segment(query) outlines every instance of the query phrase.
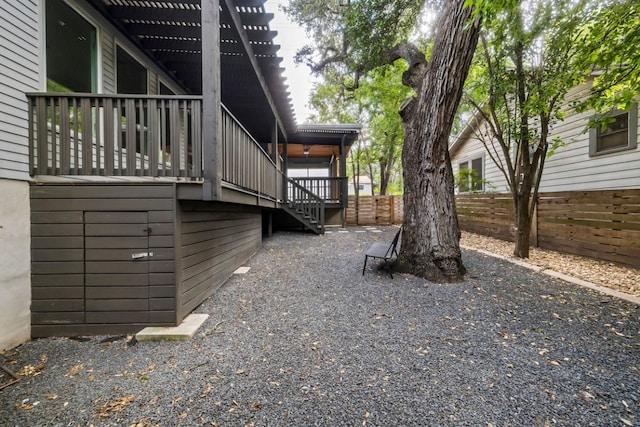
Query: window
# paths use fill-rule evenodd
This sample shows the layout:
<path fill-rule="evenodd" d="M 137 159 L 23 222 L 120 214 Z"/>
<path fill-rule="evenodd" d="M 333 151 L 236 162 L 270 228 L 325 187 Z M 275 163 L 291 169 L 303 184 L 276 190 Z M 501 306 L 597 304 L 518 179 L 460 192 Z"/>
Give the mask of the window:
<path fill-rule="evenodd" d="M 637 115 L 638 117 L 637 103 L 628 111 L 615 110 L 605 116 L 603 124 L 590 129 L 589 136 L 589 154 L 592 156 L 637 148 Z"/>
<path fill-rule="evenodd" d="M 458 164 L 458 175 L 456 178 L 458 190 L 460 193 L 471 192 L 480 192 L 484 190 L 483 163 L 483 158 L 479 157 L 468 161 L 463 161 Z"/>
<path fill-rule="evenodd" d="M 45 12 L 46 16 L 46 59 L 47 91 L 54 92 L 79 92 L 88 93 L 97 92 L 97 30 L 79 14 L 61 0 L 46 0 Z"/>
<path fill-rule="evenodd" d="M 468 192 L 469 190 L 468 162 L 465 161 L 458 164 L 458 189 L 460 193 Z"/>
<path fill-rule="evenodd" d="M 472 175 L 471 178 L 471 187 L 472 191 L 483 191 L 483 180 L 484 182 L 483 174 L 483 166 L 482 168 L 483 163 L 482 158 L 472 159 L 471 164 Z"/>
<path fill-rule="evenodd" d="M 147 73 L 147 69 L 122 48 L 118 45 L 117 50 L 117 92 L 123 94 L 148 94 Z"/>

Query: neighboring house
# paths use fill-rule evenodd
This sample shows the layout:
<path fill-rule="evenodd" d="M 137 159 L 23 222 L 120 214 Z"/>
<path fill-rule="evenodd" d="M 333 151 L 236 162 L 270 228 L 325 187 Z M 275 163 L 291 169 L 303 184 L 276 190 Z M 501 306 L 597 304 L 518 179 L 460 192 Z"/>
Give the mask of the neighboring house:
<path fill-rule="evenodd" d="M 358 194 L 361 196 L 372 196 L 372 182 L 370 178 L 366 176 L 357 176 Z M 356 193 L 355 186 L 353 178 L 350 178 L 349 183 L 349 195 L 355 195 Z"/>
<path fill-rule="evenodd" d="M 637 244 L 640 238 L 638 203 L 640 184 L 639 111 L 636 103 L 629 111 L 609 111 L 606 127 L 588 129 L 587 123 L 597 115 L 593 112 L 578 113 L 566 107 L 563 120 L 554 124 L 550 130 L 549 141 L 563 141 L 545 161 L 536 207 L 533 217 L 530 238 L 533 245 L 543 248 L 637 267 L 640 256 L 640 249 Z M 502 151 L 499 147 L 486 149 L 476 133 L 479 128 L 481 136 L 484 123 L 476 116 L 449 148 L 454 173 L 465 167 L 471 167 L 484 181 L 479 189 L 463 182 L 458 185 L 456 202 L 459 222 L 463 230 L 511 240 L 515 236 L 513 200 L 504 177 L 490 156 L 492 152 L 502 161 Z M 572 89 L 565 100 L 567 106 L 573 101 L 583 99 L 588 95 L 590 84 L 584 84 Z M 479 192 L 495 193 L 491 194 L 469 194 Z"/>
<path fill-rule="evenodd" d="M 360 129 L 358 125 L 296 126 L 269 22 L 273 16 L 264 12 L 263 1 L 218 0 L 155 2 L 123 0 L 24 0 L 0 3 L 0 97 L 0 190 L 3 200 L 0 217 L 0 349 L 11 347 L 33 336 L 134 332 L 149 325 L 175 325 L 212 293 L 261 246 L 262 238 L 270 234 L 278 217 L 285 217 L 316 233 L 323 233 L 325 221 L 339 221 L 347 204 L 346 156 Z M 306 159 L 326 164 L 331 176 L 309 180 L 303 185 L 287 177 L 287 169 Z M 319 193 L 307 189 L 326 189 Z"/>
<path fill-rule="evenodd" d="M 580 113 L 567 109 L 565 119 L 551 128 L 550 138 L 560 138 L 566 145 L 557 149 L 555 153 L 546 159 L 539 192 L 577 191 L 614 189 L 640 189 L 640 150 L 637 143 L 640 132 L 637 103 L 629 112 L 613 111 L 608 114 L 614 119 L 605 131 L 595 129 L 587 130 L 588 121 L 596 115 L 593 111 Z M 509 192 L 504 176 L 494 163 L 481 141 L 473 134 L 482 123 L 473 119 L 450 146 L 450 154 L 454 174 L 464 167 L 471 168 L 491 187 L 491 191 L 502 193 Z M 573 100 L 586 97 L 590 87 L 590 82 L 576 87 L 569 92 L 566 100 Z M 457 192 L 471 192 L 471 187 L 457 188 Z M 475 188 L 476 193 L 488 188 Z"/>

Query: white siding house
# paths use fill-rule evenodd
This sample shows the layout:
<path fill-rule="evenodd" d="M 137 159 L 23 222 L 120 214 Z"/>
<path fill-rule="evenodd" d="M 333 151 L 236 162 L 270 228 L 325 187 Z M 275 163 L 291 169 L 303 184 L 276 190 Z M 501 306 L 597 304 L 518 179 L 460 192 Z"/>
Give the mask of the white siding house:
<path fill-rule="evenodd" d="M 38 18 L 40 5 L 38 0 L 20 0 L 0 3 L 0 58 L 0 221 L 0 351 L 18 344 L 30 337 L 30 214 L 27 133 L 27 103 L 26 92 L 35 91 L 41 89 L 40 72 L 40 23 Z"/>
<path fill-rule="evenodd" d="M 359 176 L 357 180 L 358 180 L 358 194 L 361 196 L 372 196 L 372 181 L 368 176 L 364 175 L 365 176 Z M 355 189 L 355 185 L 352 177 L 349 181 L 349 195 L 355 195 L 356 193 Z"/>
<path fill-rule="evenodd" d="M 566 144 L 555 151 L 546 161 L 539 192 L 582 191 L 612 189 L 633 189 L 640 188 L 640 149 L 637 144 L 640 120 L 637 106 L 628 112 L 613 112 L 609 114 L 624 118 L 613 132 L 617 134 L 624 133 L 624 141 L 613 135 L 610 143 L 604 142 L 605 146 L 598 148 L 596 129 L 587 130 L 588 120 L 596 115 L 593 111 L 577 113 L 568 109 L 564 120 L 551 128 L 550 139 L 558 137 Z M 502 193 L 508 192 L 506 181 L 502 173 L 491 159 L 484 145 L 473 133 L 477 125 L 472 122 L 451 145 L 450 152 L 454 174 L 463 166 L 476 159 L 482 159 L 482 177 L 488 184 L 481 190 Z M 583 98 L 588 94 L 590 83 L 573 88 L 568 95 L 567 100 Z M 629 128 L 619 128 L 627 123 Z"/>

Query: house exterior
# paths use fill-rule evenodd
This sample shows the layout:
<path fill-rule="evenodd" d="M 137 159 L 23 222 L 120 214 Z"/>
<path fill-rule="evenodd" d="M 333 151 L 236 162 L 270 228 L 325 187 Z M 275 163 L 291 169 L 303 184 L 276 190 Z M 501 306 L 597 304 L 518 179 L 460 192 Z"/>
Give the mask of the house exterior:
<path fill-rule="evenodd" d="M 602 132 L 596 129 L 587 130 L 588 121 L 596 115 L 593 111 L 577 113 L 567 108 L 564 120 L 551 127 L 550 138 L 560 138 L 566 145 L 558 148 L 555 153 L 546 159 L 539 192 L 580 191 L 615 189 L 640 189 L 640 150 L 637 143 L 640 130 L 637 103 L 630 111 L 613 111 L 608 114 L 615 119 L 606 131 Z M 454 174 L 464 167 L 472 169 L 478 177 L 485 181 L 484 184 L 468 185 L 464 188 L 457 188 L 458 193 L 486 191 L 500 193 L 509 193 L 505 177 L 492 160 L 482 142 L 475 135 L 474 131 L 483 125 L 474 118 L 453 142 L 450 147 L 450 154 Z M 572 89 L 567 96 L 567 102 L 587 97 L 590 86 L 590 81 Z"/>
<path fill-rule="evenodd" d="M 596 116 L 595 112 L 577 113 L 565 107 L 565 118 L 551 127 L 549 139 L 564 142 L 545 161 L 536 207 L 532 220 L 530 240 L 533 245 L 543 248 L 636 267 L 640 265 L 640 194 L 640 150 L 638 140 L 640 132 L 637 102 L 627 111 L 609 111 L 606 128 L 587 129 L 588 122 Z M 456 202 L 461 229 L 513 241 L 515 234 L 513 200 L 504 177 L 475 131 L 483 127 L 482 121 L 475 117 L 449 148 L 454 174 L 464 168 L 471 169 L 478 180 L 462 181 L 458 184 Z M 590 86 L 589 82 L 571 89 L 564 104 L 587 97 Z M 499 160 L 503 155 L 499 147 L 490 149 Z"/>
<path fill-rule="evenodd" d="M 280 215 L 320 234 L 326 221 L 339 221 L 347 202 L 346 156 L 361 127 L 354 125 L 297 127 L 292 110 L 268 14 L 261 0 L 183 0 L 156 2 L 121 0 L 22 0 L 0 4 L 0 97 L 0 190 L 4 202 L 0 209 L 0 349 L 9 348 L 33 336 L 134 332 L 146 326 L 175 325 L 212 293 L 261 246 L 262 238 L 270 234 Z M 332 175 L 303 183 L 287 178 L 288 165 L 309 157 L 328 164 Z M 314 155 L 303 154 L 307 146 Z"/>
<path fill-rule="evenodd" d="M 369 196 L 373 194 L 372 181 L 367 175 L 357 177 L 358 187 L 358 194 L 362 196 Z M 355 184 L 352 178 L 349 183 L 349 195 L 355 195 L 356 193 L 355 188 Z"/>

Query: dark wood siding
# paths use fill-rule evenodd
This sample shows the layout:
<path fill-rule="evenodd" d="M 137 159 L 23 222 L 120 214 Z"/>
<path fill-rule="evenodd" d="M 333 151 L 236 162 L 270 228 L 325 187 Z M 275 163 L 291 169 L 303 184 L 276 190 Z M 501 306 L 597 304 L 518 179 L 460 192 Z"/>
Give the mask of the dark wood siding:
<path fill-rule="evenodd" d="M 115 184 L 48 184 L 31 186 L 32 231 L 32 336 L 69 335 L 136 331 L 147 325 L 174 325 L 177 321 L 176 303 L 174 242 L 175 230 L 175 187 L 171 184 L 137 185 Z M 148 252 L 154 255 L 142 260 L 132 260 L 132 253 Z"/>
<path fill-rule="evenodd" d="M 191 202 L 182 202 L 180 212 L 180 225 L 181 275 L 180 286 L 181 312 L 187 314 L 208 297 L 228 279 L 235 270 L 256 253 L 262 243 L 262 220 L 261 211 L 257 208 L 245 206 L 217 203 Z"/>

